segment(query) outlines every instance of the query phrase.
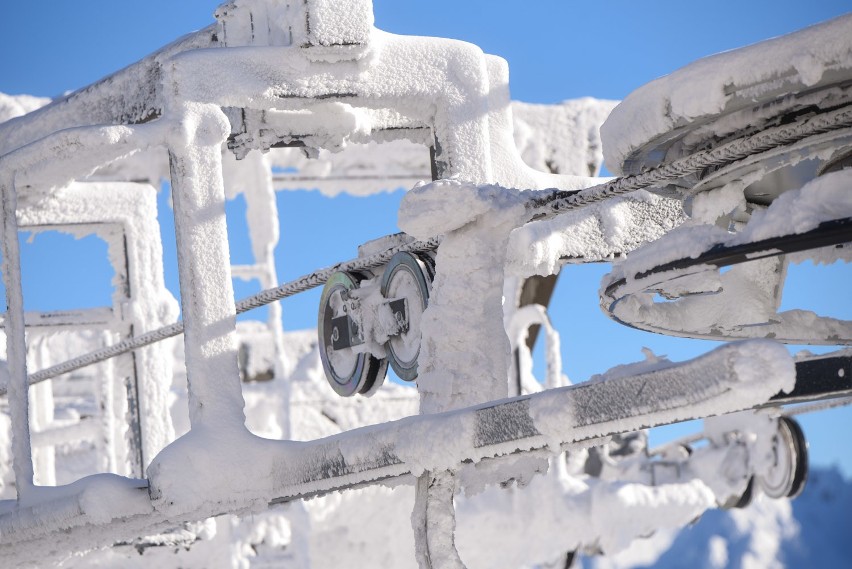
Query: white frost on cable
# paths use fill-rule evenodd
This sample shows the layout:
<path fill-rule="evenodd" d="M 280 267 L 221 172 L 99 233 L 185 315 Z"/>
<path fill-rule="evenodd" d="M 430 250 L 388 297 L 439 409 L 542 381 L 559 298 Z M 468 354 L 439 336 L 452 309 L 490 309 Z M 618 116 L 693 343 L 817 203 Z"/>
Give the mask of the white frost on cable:
<path fill-rule="evenodd" d="M 659 196 L 640 189 L 628 196 L 616 198 L 563 214 L 550 220 L 530 223 L 512 232 L 508 246 L 508 259 L 507 272 L 520 277 L 556 274 L 565 263 L 611 260 L 659 238 L 679 225 L 686 219 L 679 200 Z"/>

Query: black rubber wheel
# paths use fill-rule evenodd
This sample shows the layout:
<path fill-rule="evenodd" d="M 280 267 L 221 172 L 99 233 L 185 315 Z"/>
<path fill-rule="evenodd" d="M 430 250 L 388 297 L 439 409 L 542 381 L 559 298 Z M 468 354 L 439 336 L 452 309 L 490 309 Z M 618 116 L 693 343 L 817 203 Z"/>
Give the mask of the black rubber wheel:
<path fill-rule="evenodd" d="M 745 489 L 738 499 L 734 502 L 726 505 L 726 509 L 736 508 L 741 509 L 748 507 L 752 502 L 754 498 L 754 477 L 750 477 Z"/>
<path fill-rule="evenodd" d="M 798 422 L 788 417 L 781 417 L 778 424 L 782 423 L 789 429 L 797 451 L 797 458 L 793 480 L 790 490 L 787 494 L 787 498 L 794 498 L 800 495 L 805 488 L 808 476 L 809 468 L 808 445 L 802 429 Z"/>
<path fill-rule="evenodd" d="M 797 422 L 787 417 L 779 417 L 777 424 L 777 431 L 773 439 L 775 462 L 774 466 L 759 476 L 759 480 L 762 490 L 768 497 L 776 499 L 785 498 L 791 498 L 799 495 L 804 487 L 807 476 L 808 467 L 807 444 L 803 433 Z"/>

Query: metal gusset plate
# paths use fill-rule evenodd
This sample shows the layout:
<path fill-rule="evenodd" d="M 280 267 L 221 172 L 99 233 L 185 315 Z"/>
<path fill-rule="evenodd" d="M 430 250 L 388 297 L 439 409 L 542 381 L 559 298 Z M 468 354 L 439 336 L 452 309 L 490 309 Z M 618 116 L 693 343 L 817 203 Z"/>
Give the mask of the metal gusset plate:
<path fill-rule="evenodd" d="M 400 324 L 400 333 L 389 338 L 386 347 L 390 366 L 400 378 L 406 381 L 413 381 L 418 376 L 418 359 L 420 352 L 420 327 L 423 313 L 427 307 L 433 275 L 433 268 L 430 258 L 405 252 L 400 252 L 393 256 L 383 274 L 381 284 L 381 295 L 390 302 L 390 306 L 395 318 Z"/>
<path fill-rule="evenodd" d="M 384 381 L 387 369 L 387 358 L 378 358 L 367 352 L 357 352 L 355 347 L 364 343 L 363 331 L 358 320 L 352 314 L 350 293 L 357 288 L 362 278 L 357 273 L 339 272 L 331 276 L 324 287 L 321 298 L 318 319 L 318 335 L 320 356 L 327 380 L 336 393 L 342 396 L 351 396 L 357 393 L 364 394 L 377 387 Z"/>

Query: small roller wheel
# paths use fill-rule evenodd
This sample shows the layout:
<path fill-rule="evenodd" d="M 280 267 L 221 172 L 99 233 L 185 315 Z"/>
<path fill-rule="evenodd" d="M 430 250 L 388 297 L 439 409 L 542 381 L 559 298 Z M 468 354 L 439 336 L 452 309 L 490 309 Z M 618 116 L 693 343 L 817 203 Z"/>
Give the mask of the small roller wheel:
<path fill-rule="evenodd" d="M 754 476 L 750 477 L 746 486 L 742 494 L 737 498 L 731 501 L 723 507 L 726 509 L 742 509 L 748 507 L 752 502 L 754 498 L 754 485 L 755 481 Z"/>
<path fill-rule="evenodd" d="M 772 498 L 796 497 L 803 491 L 806 482 L 808 469 L 808 462 L 807 443 L 801 428 L 796 421 L 787 417 L 781 417 L 778 421 L 778 428 L 773 440 L 774 463 L 768 471 L 762 474 L 759 479 L 761 487 L 766 495 Z"/>
<path fill-rule="evenodd" d="M 359 331 L 348 324 L 346 302 L 351 291 L 357 289 L 362 277 L 355 273 L 337 272 L 327 281 L 321 296 L 318 320 L 319 351 L 327 380 L 336 393 L 342 396 L 351 396 L 357 393 L 365 394 L 380 386 L 384 380 L 387 369 L 387 359 L 378 358 L 369 353 L 358 353 L 352 347 L 358 340 Z"/>
<path fill-rule="evenodd" d="M 401 333 L 390 337 L 386 345 L 390 365 L 399 377 L 406 381 L 413 381 L 418 376 L 418 358 L 420 353 L 421 325 L 423 312 L 427 308 L 433 273 L 433 265 L 430 258 L 422 258 L 406 252 L 399 252 L 392 257 L 384 272 L 381 283 L 381 295 L 389 300 L 405 299 L 404 309 L 408 314 L 395 312 L 396 318 L 407 320 L 407 325 Z"/>

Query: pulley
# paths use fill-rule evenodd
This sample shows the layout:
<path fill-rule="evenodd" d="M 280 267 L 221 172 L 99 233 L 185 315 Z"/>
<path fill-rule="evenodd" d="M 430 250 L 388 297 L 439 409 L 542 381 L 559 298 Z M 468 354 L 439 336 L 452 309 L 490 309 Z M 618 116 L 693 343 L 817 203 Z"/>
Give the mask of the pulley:
<path fill-rule="evenodd" d="M 764 493 L 771 498 L 796 497 L 803 491 L 807 477 L 808 467 L 807 443 L 801 428 L 796 421 L 787 417 L 779 417 L 777 424 L 777 430 L 772 442 L 773 462 L 769 469 L 758 476 L 758 481 Z"/>
<path fill-rule="evenodd" d="M 362 349 L 357 349 L 366 342 L 362 323 L 360 319 L 360 301 L 352 296 L 362 279 L 357 273 L 347 272 L 338 272 L 328 279 L 322 293 L 318 318 L 319 349 L 323 367 L 330 385 L 340 396 L 351 396 L 357 393 L 365 394 L 380 386 L 384 379 L 387 369 L 387 359 L 377 357 Z"/>
<path fill-rule="evenodd" d="M 383 274 L 380 289 L 382 296 L 389 301 L 394 318 L 400 325 L 398 334 L 389 336 L 386 346 L 389 361 L 392 368 L 399 377 L 406 381 L 413 381 L 417 377 L 421 334 L 420 329 L 423 313 L 427 307 L 434 271 L 434 263 L 428 255 L 417 256 L 406 252 L 399 252 L 392 257 Z"/>

